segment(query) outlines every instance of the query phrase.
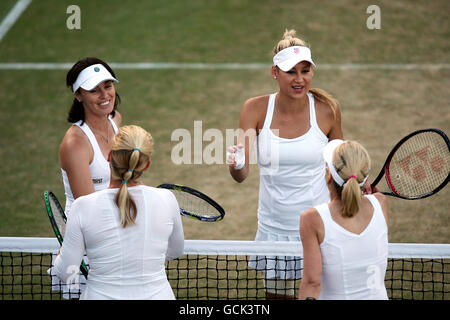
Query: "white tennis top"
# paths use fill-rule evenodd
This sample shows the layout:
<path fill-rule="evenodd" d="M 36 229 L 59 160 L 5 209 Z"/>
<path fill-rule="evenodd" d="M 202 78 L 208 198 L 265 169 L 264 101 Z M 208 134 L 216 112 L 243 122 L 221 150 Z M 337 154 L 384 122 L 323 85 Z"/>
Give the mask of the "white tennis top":
<path fill-rule="evenodd" d="M 276 93 L 270 95 L 264 125 L 257 139 L 257 157 L 260 176 L 258 217 L 258 228 L 270 233 L 294 235 L 299 238 L 299 218 L 301 213 L 307 209 L 319 204 L 329 201 L 329 192 L 325 183 L 325 163 L 321 152 L 329 140 L 317 125 L 314 98 L 312 94 L 308 93 L 309 105 L 310 128 L 306 133 L 293 139 L 281 138 L 270 129 L 274 112 Z"/>
<path fill-rule="evenodd" d="M 374 209 L 372 218 L 365 230 L 359 234 L 350 233 L 333 220 L 327 203 L 315 207 L 322 219 L 325 231 L 324 239 L 320 246 L 322 258 L 321 293 L 318 299 L 333 300 L 379 300 L 388 299 L 384 282 L 387 264 L 388 252 L 388 230 L 384 215 L 380 204 L 374 195 L 366 195 Z"/>
<path fill-rule="evenodd" d="M 100 148 L 97 140 L 94 134 L 86 122 L 82 124 L 81 120 L 73 124 L 77 126 L 85 133 L 88 138 L 94 152 L 94 156 L 92 161 L 89 166 L 94 187 L 95 191 L 103 190 L 109 187 L 110 179 L 110 168 L 109 163 L 104 157 Z M 66 171 L 61 168 L 62 175 L 66 197 L 65 210 L 67 216 L 74 200 L 73 194 L 71 190 L 70 185 Z M 119 132 L 116 124 L 112 118 L 109 115 L 108 118 L 114 130 L 115 134 Z"/>
<path fill-rule="evenodd" d="M 135 300 L 156 299 L 174 299 L 174 295 L 166 276 L 165 269 L 165 261 L 179 257 L 184 251 L 184 236 L 178 203 L 174 195 L 168 190 L 155 188 L 141 185 L 127 188 L 136 203 L 137 209 L 136 224 L 123 228 L 120 223 L 120 215 L 119 210 L 114 202 L 114 197 L 119 189 L 107 189 L 77 198 L 74 202 L 67 223 L 66 231 L 61 253 L 55 260 L 54 273 L 63 281 L 67 281 L 73 274 L 74 266 L 79 266 L 85 251 L 88 258 L 90 268 L 86 287 L 82 294 L 80 299 L 131 299 Z"/>

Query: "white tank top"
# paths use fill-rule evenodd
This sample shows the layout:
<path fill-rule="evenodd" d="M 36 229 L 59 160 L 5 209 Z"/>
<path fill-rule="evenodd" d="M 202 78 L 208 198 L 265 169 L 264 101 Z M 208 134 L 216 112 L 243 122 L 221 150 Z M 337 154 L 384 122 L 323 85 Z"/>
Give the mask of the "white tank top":
<path fill-rule="evenodd" d="M 299 235 L 299 218 L 302 212 L 321 203 L 329 202 L 329 192 L 325 183 L 325 163 L 322 156 L 322 150 L 329 140 L 317 125 L 314 100 L 312 94 L 308 93 L 309 102 L 310 128 L 304 135 L 292 139 L 280 138 L 270 129 L 275 105 L 276 93 L 270 95 L 264 125 L 257 138 L 257 159 L 260 175 L 258 218 L 258 228 L 262 231 L 288 235 Z"/>
<path fill-rule="evenodd" d="M 103 190 L 109 187 L 110 179 L 110 170 L 109 163 L 104 157 L 93 132 L 89 127 L 86 122 L 82 124 L 81 120 L 73 124 L 79 127 L 85 133 L 88 138 L 93 150 L 94 154 L 93 159 L 89 166 L 92 179 L 94 186 L 95 191 Z M 72 204 L 74 200 L 73 194 L 71 190 L 68 178 L 66 171 L 61 168 L 65 192 L 66 199 L 65 210 L 66 216 L 69 212 Z M 118 131 L 118 128 L 116 124 L 110 116 L 108 118 L 116 135 Z"/>
<path fill-rule="evenodd" d="M 365 230 L 359 234 L 348 231 L 333 220 L 327 203 L 315 207 L 322 219 L 325 232 L 324 239 L 320 246 L 322 258 L 321 293 L 319 299 L 331 300 L 335 299 L 342 300 L 383 300 L 388 299 L 384 282 L 387 264 L 388 252 L 388 230 L 381 206 L 374 194 L 366 196 L 374 208 L 372 218 Z"/>

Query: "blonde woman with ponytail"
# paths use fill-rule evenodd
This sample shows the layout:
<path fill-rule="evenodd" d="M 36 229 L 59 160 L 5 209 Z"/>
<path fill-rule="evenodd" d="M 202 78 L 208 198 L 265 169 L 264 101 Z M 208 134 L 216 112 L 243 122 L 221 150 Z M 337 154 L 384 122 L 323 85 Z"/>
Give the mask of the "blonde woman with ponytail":
<path fill-rule="evenodd" d="M 89 260 L 90 269 L 86 287 L 81 295 L 81 299 L 130 299 L 137 300 L 150 299 L 169 300 L 175 298 L 165 273 L 165 261 L 179 257 L 184 251 L 184 235 L 177 200 L 170 191 L 146 186 L 140 181 L 140 177 L 150 167 L 153 148 L 152 135 L 140 127 L 131 125 L 121 128 L 115 137 L 109 157 L 111 172 L 111 181 L 108 189 L 77 198 L 74 202 L 68 220 L 64 242 L 60 253 L 55 262 L 54 271 L 62 281 L 66 281 L 73 277 L 70 266 L 79 266 L 85 251 Z"/>
<path fill-rule="evenodd" d="M 369 195 L 364 195 L 363 188 L 370 172 L 370 158 L 365 148 L 355 141 L 343 141 L 338 139 L 330 142 L 324 149 L 323 156 L 327 166 L 326 176 L 325 180 L 329 189 L 331 201 L 307 210 L 300 217 L 300 233 L 303 247 L 304 265 L 303 278 L 300 285 L 299 294 L 299 299 L 354 300 L 383 300 L 388 299 L 384 281 L 387 266 L 388 244 L 388 203 L 386 197 L 382 194 L 377 192 Z"/>
<path fill-rule="evenodd" d="M 311 50 L 305 41 L 297 37 L 295 30 L 286 30 L 282 38 L 275 46 L 273 52 L 273 63 L 271 70 L 272 80 L 278 85 L 278 92 L 251 98 L 245 102 L 241 112 L 239 125 L 242 134 L 238 137 L 238 145 L 228 147 L 227 160 L 231 176 L 238 182 L 242 182 L 248 177 L 250 169 L 249 161 L 255 140 L 257 148 L 257 160 L 260 176 L 258 219 L 258 228 L 255 240 L 268 241 L 300 241 L 299 232 L 299 219 L 301 213 L 312 206 L 329 201 L 329 195 L 323 176 L 325 169 L 325 164 L 322 158 L 322 150 L 329 140 L 343 138 L 340 109 L 337 100 L 323 90 L 312 88 L 312 82 L 316 66 L 312 58 Z M 267 299 L 293 299 L 295 295 L 295 280 L 301 278 L 301 260 L 293 257 L 288 258 L 278 257 L 277 262 L 269 268 L 275 271 L 264 273 Z M 264 270 L 266 266 L 264 257 L 253 257 L 249 265 L 255 269 Z"/>

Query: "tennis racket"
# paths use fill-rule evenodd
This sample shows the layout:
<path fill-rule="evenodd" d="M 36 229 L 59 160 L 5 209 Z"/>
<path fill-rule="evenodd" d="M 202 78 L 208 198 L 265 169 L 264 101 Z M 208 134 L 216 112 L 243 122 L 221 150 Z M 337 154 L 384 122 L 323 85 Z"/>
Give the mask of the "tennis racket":
<path fill-rule="evenodd" d="M 219 204 L 209 197 L 201 192 L 192 188 L 185 186 L 173 184 L 162 184 L 157 187 L 170 190 L 175 196 L 178 202 L 180 209 L 180 214 L 187 217 L 197 220 L 209 222 L 219 221 L 224 218 L 225 212 L 223 208 Z"/>
<path fill-rule="evenodd" d="M 44 192 L 44 199 L 46 210 L 52 226 L 52 228 L 61 246 L 62 245 L 66 227 L 66 223 L 67 219 L 65 214 L 57 198 L 52 191 L 48 190 Z M 80 268 L 80 270 L 86 279 L 88 275 L 88 269 L 83 259 Z"/>
<path fill-rule="evenodd" d="M 409 200 L 422 199 L 430 196 L 436 193 L 446 186 L 450 178 L 450 146 L 449 139 L 444 132 L 438 129 L 420 129 L 411 133 L 398 142 L 389 154 L 382 169 L 377 177 L 373 182 L 372 187 L 376 186 L 381 179 L 384 174 L 389 190 L 383 194 Z"/>

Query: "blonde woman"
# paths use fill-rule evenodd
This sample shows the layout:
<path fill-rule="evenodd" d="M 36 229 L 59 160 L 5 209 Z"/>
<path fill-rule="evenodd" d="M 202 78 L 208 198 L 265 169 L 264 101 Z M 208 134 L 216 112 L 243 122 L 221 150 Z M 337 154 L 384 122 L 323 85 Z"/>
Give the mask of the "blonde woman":
<path fill-rule="evenodd" d="M 251 98 L 245 102 L 241 112 L 239 125 L 241 132 L 237 145 L 228 148 L 227 159 L 231 176 L 238 182 L 243 182 L 249 174 L 250 168 L 249 164 L 250 152 L 256 139 L 257 159 L 260 176 L 258 218 L 258 228 L 255 240 L 280 241 L 300 241 L 299 232 L 299 217 L 302 212 L 311 207 L 329 200 L 329 194 L 323 178 L 325 171 L 325 164 L 322 158 L 322 151 L 329 140 L 342 139 L 341 116 L 338 102 L 323 90 L 311 88 L 315 69 L 310 50 L 306 42 L 298 38 L 294 30 L 285 31 L 282 39 L 275 45 L 271 74 L 279 89 L 277 93 Z M 280 257 L 266 261 L 265 257 L 253 257 L 249 266 L 261 270 L 268 270 L 265 274 L 266 298 L 271 299 L 293 299 L 295 294 L 294 289 L 295 279 L 301 278 L 301 260 L 293 257 Z"/>
<path fill-rule="evenodd" d="M 304 261 L 304 270 L 299 292 L 299 299 L 313 299 L 364 300 L 387 299 L 387 294 L 384 282 L 387 264 L 388 244 L 388 203 L 386 197 L 380 193 L 376 193 L 369 195 L 363 195 L 362 190 L 370 171 L 370 159 L 368 153 L 359 143 L 352 141 L 333 140 L 325 147 L 323 155 L 327 164 L 326 181 L 330 193 L 331 201 L 307 210 L 302 215 L 300 219 L 300 233 L 303 247 Z"/>
<path fill-rule="evenodd" d="M 80 299 L 174 299 L 174 295 L 165 273 L 165 261 L 179 257 L 184 251 L 184 236 L 177 200 L 169 190 L 155 188 L 143 185 L 138 178 L 149 168 L 153 144 L 151 135 L 139 126 L 124 126 L 115 137 L 109 157 L 111 170 L 111 180 L 109 188 L 75 199 L 68 220 L 64 242 L 60 253 L 55 262 L 54 271 L 62 281 L 70 280 L 73 270 L 72 266 L 79 266 L 85 250 L 89 261 L 90 269 L 86 287 Z"/>

